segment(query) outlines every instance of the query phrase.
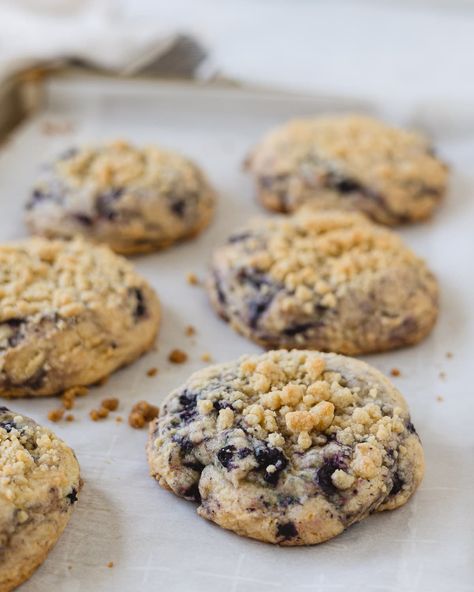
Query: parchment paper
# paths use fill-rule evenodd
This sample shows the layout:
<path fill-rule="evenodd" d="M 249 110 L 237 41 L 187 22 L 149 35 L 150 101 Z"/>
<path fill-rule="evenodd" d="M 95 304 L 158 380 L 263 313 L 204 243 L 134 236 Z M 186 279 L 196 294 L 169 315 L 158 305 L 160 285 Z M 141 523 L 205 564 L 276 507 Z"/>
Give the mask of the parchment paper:
<path fill-rule="evenodd" d="M 308 591 L 474 591 L 474 520 L 473 516 L 474 386 L 470 372 L 474 365 L 473 329 L 474 281 L 474 132 L 471 126 L 452 122 L 444 111 L 392 106 L 376 109 L 397 123 L 419 124 L 434 135 L 440 152 L 454 167 L 449 197 L 432 222 L 401 230 L 406 241 L 429 261 L 441 284 L 441 316 L 433 334 L 417 347 L 366 358 L 385 373 L 396 367 L 402 376 L 392 379 L 408 400 L 426 451 L 427 473 L 419 492 L 400 510 L 374 515 L 330 542 L 310 548 L 279 548 L 241 538 L 197 517 L 194 505 L 163 490 L 149 476 L 144 451 L 147 431 L 130 429 L 125 420 L 133 402 L 143 399 L 159 404 L 170 390 L 181 383 L 193 371 L 204 366 L 199 357 L 207 351 L 217 363 L 260 349 L 238 336 L 212 312 L 202 288 L 191 286 L 185 280 L 189 271 L 203 278 L 211 249 L 251 215 L 264 213 L 254 201 L 253 187 L 239 167 L 246 152 L 265 129 L 292 116 L 358 107 L 353 103 L 239 90 L 221 90 L 172 85 L 104 81 L 66 80 L 51 82 L 43 111 L 23 126 L 0 152 L 0 240 L 13 239 L 26 235 L 21 219 L 22 206 L 40 163 L 77 142 L 125 137 L 141 143 L 154 142 L 180 150 L 194 158 L 207 170 L 220 195 L 218 212 L 212 227 L 199 238 L 157 254 L 134 258 L 134 263 L 155 287 L 163 303 L 163 323 L 156 349 L 77 402 L 74 421 L 50 426 L 76 450 L 85 484 L 70 524 L 49 558 L 22 589 L 26 592 L 146 591 L 161 590 L 177 592 L 265 592 L 275 590 Z M 58 405 L 54 399 L 13 401 L 10 406 L 48 425 L 47 412 Z M 101 423 L 89 420 L 88 413 L 106 395 L 120 398 L 120 410 Z M 188 352 L 188 363 L 172 366 L 166 356 L 175 346 Z M 198 334 L 192 339 L 184 335 L 187 324 L 195 325 Z M 157 366 L 160 373 L 150 379 L 145 371 Z M 112 416 L 123 415 L 125 422 L 118 425 Z"/>

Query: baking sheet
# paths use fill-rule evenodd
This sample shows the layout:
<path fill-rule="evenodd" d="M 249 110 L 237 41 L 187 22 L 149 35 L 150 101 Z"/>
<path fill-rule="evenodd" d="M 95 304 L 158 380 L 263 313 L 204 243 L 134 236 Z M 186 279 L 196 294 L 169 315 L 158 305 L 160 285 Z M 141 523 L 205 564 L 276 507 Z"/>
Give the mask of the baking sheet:
<path fill-rule="evenodd" d="M 203 289 L 186 283 L 188 271 L 203 278 L 211 249 L 251 215 L 263 213 L 253 198 L 253 188 L 239 166 L 247 150 L 265 129 L 290 117 L 361 106 L 338 101 L 241 90 L 201 88 L 184 85 L 68 78 L 49 81 L 44 108 L 13 135 L 0 153 L 0 240 L 13 239 L 26 235 L 21 218 L 22 206 L 40 163 L 75 143 L 126 137 L 139 143 L 156 142 L 192 156 L 204 167 L 220 194 L 217 216 L 211 228 L 199 238 L 161 253 L 133 258 L 138 269 L 156 289 L 163 303 L 163 323 L 156 349 L 77 402 L 74 422 L 50 425 L 76 450 L 85 484 L 71 522 L 50 557 L 22 589 L 26 592 L 166 590 L 176 592 L 202 591 L 263 592 L 278 590 L 307 591 L 474 591 L 474 514 L 471 509 L 474 485 L 474 387 L 469 370 L 473 364 L 474 242 L 474 131 L 451 125 L 433 112 L 394 106 L 378 110 L 397 123 L 423 124 L 435 137 L 441 153 L 453 166 L 452 190 L 433 222 L 401 230 L 407 242 L 430 262 L 441 283 L 441 316 L 433 334 L 418 347 L 364 358 L 386 373 L 396 366 L 402 374 L 393 380 L 407 398 L 426 451 L 427 472 L 420 490 L 404 508 L 373 516 L 328 543 L 310 548 L 279 548 L 238 537 L 196 516 L 195 506 L 163 490 L 149 477 L 144 451 L 147 431 L 130 429 L 125 419 L 133 403 L 141 399 L 160 404 L 167 393 L 204 365 L 199 356 L 208 351 L 217 363 L 260 349 L 237 335 L 211 311 Z M 116 423 L 112 417 L 103 422 L 92 423 L 87 414 L 105 396 L 118 396 L 124 423 Z M 10 406 L 48 425 L 47 412 L 58 405 L 54 399 L 14 401 Z M 190 354 L 187 364 L 172 366 L 166 356 L 176 346 Z M 185 327 L 191 323 L 198 331 L 194 338 L 185 337 Z M 155 378 L 145 375 L 150 367 L 160 368 Z"/>

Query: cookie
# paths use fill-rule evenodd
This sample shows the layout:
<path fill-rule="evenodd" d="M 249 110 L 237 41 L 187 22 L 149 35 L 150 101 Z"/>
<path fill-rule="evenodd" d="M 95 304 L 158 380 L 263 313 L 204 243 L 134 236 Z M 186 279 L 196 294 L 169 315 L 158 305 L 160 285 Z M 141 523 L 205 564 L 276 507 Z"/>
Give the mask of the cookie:
<path fill-rule="evenodd" d="M 280 350 L 254 356 L 245 356 L 234 362 L 213 366 L 195 373 L 185 384 L 169 395 L 163 407 L 161 417 L 150 426 L 148 457 L 151 473 L 163 487 L 186 499 L 199 501 L 198 514 L 241 535 L 281 545 L 300 545 L 320 543 L 335 536 L 373 512 L 397 508 L 407 502 L 420 483 L 424 470 L 423 451 L 404 399 L 386 377 L 364 362 L 334 354 L 294 350 Z"/>
<path fill-rule="evenodd" d="M 447 166 L 436 157 L 428 140 L 420 134 L 391 127 L 377 120 L 363 116 L 342 116 L 295 120 L 276 129 L 263 138 L 248 159 L 247 165 L 256 182 L 259 199 L 267 209 L 290 213 L 304 203 L 310 203 L 319 207 L 360 210 L 376 221 L 390 226 L 427 219 L 445 195 L 448 173 Z"/>
<path fill-rule="evenodd" d="M 239 332 L 264 347 L 314 349 L 353 355 L 388 350 L 417 343 L 431 331 L 437 316 L 438 287 L 434 276 L 395 233 L 371 222 L 361 214 L 322 210 L 317 212 L 303 210 L 295 215 L 255 220 L 246 227 L 230 236 L 226 244 L 214 251 L 208 283 L 210 298 L 217 312 Z"/>
<path fill-rule="evenodd" d="M 59 538 L 69 520 L 81 486 L 79 467 L 73 451 L 53 433 L 30 419 L 10 411 L 5 407 L 0 407 L 0 591 L 8 592 L 29 578 L 46 557 Z"/>
<path fill-rule="evenodd" d="M 0 246 L 0 395 L 5 397 L 34 396 L 56 394 L 72 386 L 92 384 L 102 379 L 118 368 L 129 363 L 152 347 L 158 329 L 160 313 L 158 300 L 153 290 L 134 270 L 130 263 L 104 246 L 94 246 L 79 239 L 68 242 L 36 238 Z"/>
<path fill-rule="evenodd" d="M 75 235 L 82 235 L 90 240 L 107 243 L 116 252 L 127 254 L 146 252 L 166 247 L 176 242 L 197 235 L 209 224 L 214 209 L 215 195 L 202 171 L 191 161 L 178 154 L 155 147 L 137 148 L 124 142 L 117 142 L 93 148 L 72 149 L 63 154 L 57 161 L 46 167 L 34 187 L 26 208 L 26 222 L 32 233 L 52 238 L 69 238 Z"/>

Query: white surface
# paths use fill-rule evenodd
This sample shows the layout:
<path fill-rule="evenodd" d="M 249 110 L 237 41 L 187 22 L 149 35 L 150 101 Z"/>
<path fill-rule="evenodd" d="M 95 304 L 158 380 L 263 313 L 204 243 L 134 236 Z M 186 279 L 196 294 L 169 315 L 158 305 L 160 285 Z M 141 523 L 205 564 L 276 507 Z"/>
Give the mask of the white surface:
<path fill-rule="evenodd" d="M 474 0 L 188 0 L 174 0 L 170 3 L 151 0 L 108 0 L 113 22 L 119 23 L 125 18 L 135 27 L 153 22 L 162 23 L 174 30 L 182 30 L 194 33 L 208 45 L 214 62 L 224 74 L 248 82 L 256 82 L 315 92 L 402 101 L 440 101 L 444 100 L 473 102 L 474 96 L 474 79 L 472 75 L 474 56 Z"/>
<path fill-rule="evenodd" d="M 194 505 L 161 489 L 149 476 L 144 451 L 146 433 L 110 419 L 100 423 L 90 422 L 87 412 L 106 396 L 120 397 L 120 412 L 125 418 L 133 402 L 144 398 L 159 404 L 167 393 L 186 379 L 191 371 L 203 366 L 198 357 L 208 351 L 219 362 L 259 349 L 237 335 L 213 314 L 202 289 L 186 284 L 185 273 L 192 271 L 203 277 L 211 248 L 250 215 L 261 211 L 253 200 L 251 184 L 239 168 L 246 151 L 264 129 L 292 115 L 314 112 L 325 106 L 318 101 L 226 91 L 196 90 L 191 94 L 174 87 L 127 84 L 81 85 L 58 83 L 50 95 L 49 109 L 23 127 L 0 153 L 0 240 L 24 236 L 20 212 L 39 162 L 79 141 L 125 136 L 140 142 L 159 142 L 195 157 L 209 173 L 220 194 L 218 215 L 211 228 L 196 240 L 158 254 L 133 259 L 139 269 L 156 288 L 163 302 L 163 326 L 158 342 L 159 350 L 114 375 L 108 383 L 77 402 L 76 422 L 51 425 L 77 451 L 85 484 L 70 525 L 49 558 L 22 590 L 29 592 L 149 591 L 202 592 L 332 591 L 461 592 L 474 590 L 474 519 L 471 504 L 474 485 L 474 399 L 472 379 L 474 282 L 472 273 L 474 212 L 473 133 L 436 127 L 437 118 L 431 122 L 441 152 L 453 165 L 452 191 L 433 222 L 402 230 L 407 242 L 426 258 L 440 280 L 442 292 L 441 316 L 433 334 L 418 347 L 366 358 L 383 371 L 398 367 L 403 375 L 393 380 L 407 398 L 426 450 L 427 472 L 420 490 L 406 506 L 396 511 L 375 515 L 326 544 L 310 548 L 285 549 L 243 539 L 197 517 Z M 57 406 L 55 399 L 14 401 L 11 406 L 47 425 L 47 411 Z M 73 122 L 73 133 L 46 137 L 42 131 L 43 121 Z M 181 366 L 171 366 L 165 359 L 174 346 L 188 351 L 191 361 Z M 196 345 L 183 332 L 189 323 L 197 327 Z M 146 377 L 146 369 L 156 366 L 161 370 L 155 378 Z M 403 117 L 413 122 L 417 109 Z M 424 114 L 423 126 L 429 126 L 429 114 Z M 446 380 L 439 379 L 439 371 L 446 371 Z M 446 359 L 449 350 L 455 357 Z"/>

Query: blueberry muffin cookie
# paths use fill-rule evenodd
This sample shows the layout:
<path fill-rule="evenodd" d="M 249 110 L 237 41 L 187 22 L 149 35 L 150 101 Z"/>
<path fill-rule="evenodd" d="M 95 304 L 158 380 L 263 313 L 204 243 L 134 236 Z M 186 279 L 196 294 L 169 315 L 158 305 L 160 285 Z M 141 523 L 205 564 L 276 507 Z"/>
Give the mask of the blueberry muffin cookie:
<path fill-rule="evenodd" d="M 291 121 L 266 135 L 247 160 L 248 169 L 255 178 L 259 199 L 266 208 L 283 212 L 292 212 L 305 202 L 320 207 L 360 210 L 378 222 L 389 225 L 418 221 L 428 218 L 441 200 L 446 190 L 448 167 L 436 157 L 427 139 L 419 134 L 391 127 L 374 119 L 363 116 L 340 116 Z"/>
<path fill-rule="evenodd" d="M 71 149 L 62 155 L 57 161 L 46 167 L 34 187 L 26 208 L 26 222 L 33 233 L 52 238 L 68 238 L 78 234 L 94 241 L 107 243 L 116 252 L 127 254 L 146 252 L 166 247 L 177 241 L 197 235 L 209 222 L 213 213 L 215 198 L 214 193 L 203 173 L 194 163 L 178 154 L 155 147 L 136 148 L 125 142 L 117 141 L 113 143 L 93 148 Z"/>
<path fill-rule="evenodd" d="M 160 418 L 150 426 L 148 457 L 152 475 L 166 488 L 185 499 L 199 501 L 198 514 L 241 535 L 268 542 L 289 545 L 316 544 L 331 538 L 375 511 L 394 509 L 406 503 L 420 483 L 424 470 L 423 452 L 404 398 L 382 374 L 364 362 L 334 354 L 294 350 L 278 350 L 255 356 L 246 356 L 234 362 L 213 366 L 198 372 L 167 398 Z"/>
<path fill-rule="evenodd" d="M 106 246 L 94 246 L 79 239 L 71 241 L 52 241 L 40 238 L 0 246 L 0 395 L 8 397 L 48 395 L 58 393 L 72 386 L 92 384 L 102 379 L 118 368 L 132 361 L 153 346 L 159 323 L 159 302 L 154 292 L 125 259 L 113 253 Z"/>
<path fill-rule="evenodd" d="M 5 407 L 0 407 L 0 591 L 8 592 L 26 580 L 44 560 L 60 536 L 69 520 L 81 486 L 79 467 L 73 451 L 50 431 L 28 418 L 12 412 Z"/>
<path fill-rule="evenodd" d="M 255 220 L 246 227 L 230 236 L 226 244 L 214 252 L 208 283 L 210 298 L 217 312 L 239 332 L 264 347 L 314 349 L 353 355 L 388 350 L 416 343 L 429 333 L 436 321 L 438 293 L 437 282 L 422 260 L 406 247 L 395 233 L 371 222 L 361 214 L 329 210 L 309 211 L 304 208 L 295 215 Z"/>

